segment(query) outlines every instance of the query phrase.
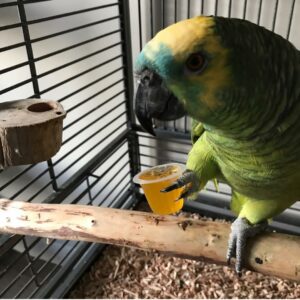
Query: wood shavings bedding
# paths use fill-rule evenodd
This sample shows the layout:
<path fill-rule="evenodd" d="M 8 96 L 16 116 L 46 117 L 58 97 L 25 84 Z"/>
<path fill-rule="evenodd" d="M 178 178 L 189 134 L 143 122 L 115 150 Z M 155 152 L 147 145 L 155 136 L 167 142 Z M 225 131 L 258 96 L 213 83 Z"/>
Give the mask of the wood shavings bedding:
<path fill-rule="evenodd" d="M 67 297 L 72 298 L 141 298 L 145 299 L 154 298 L 162 299 L 179 298 L 248 298 L 252 299 L 257 298 L 287 298 L 289 299 L 300 298 L 300 284 L 293 282 L 249 271 L 243 271 L 242 278 L 238 278 L 233 269 L 226 266 L 222 266 L 204 262 L 167 256 L 153 251 L 144 251 L 136 249 L 114 246 L 108 246 L 103 252 L 98 259 L 82 277 Z M 200 218 L 198 214 L 181 213 L 180 215 L 196 218 Z"/>

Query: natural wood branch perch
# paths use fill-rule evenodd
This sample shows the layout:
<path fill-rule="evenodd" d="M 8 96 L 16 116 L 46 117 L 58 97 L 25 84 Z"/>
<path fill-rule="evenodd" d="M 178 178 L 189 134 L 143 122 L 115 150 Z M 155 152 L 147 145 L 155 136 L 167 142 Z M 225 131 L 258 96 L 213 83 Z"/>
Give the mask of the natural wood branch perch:
<path fill-rule="evenodd" d="M 0 232 L 44 237 L 57 239 L 76 240 L 114 244 L 145 249 L 152 249 L 178 256 L 195 259 L 203 259 L 219 263 L 225 263 L 228 236 L 231 228 L 228 224 L 209 221 L 204 221 L 172 216 L 160 216 L 149 213 L 81 205 L 51 204 L 38 204 L 0 199 Z M 252 269 L 259 272 L 293 280 L 300 281 L 300 237 L 275 233 L 270 233 L 257 236 L 249 246 L 249 259 L 246 264 Z"/>

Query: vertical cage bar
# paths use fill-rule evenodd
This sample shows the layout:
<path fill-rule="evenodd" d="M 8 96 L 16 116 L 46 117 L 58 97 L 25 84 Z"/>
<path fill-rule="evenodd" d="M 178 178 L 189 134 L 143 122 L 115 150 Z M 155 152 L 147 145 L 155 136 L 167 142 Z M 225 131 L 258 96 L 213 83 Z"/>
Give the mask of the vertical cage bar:
<path fill-rule="evenodd" d="M 293 0 L 290 13 L 290 17 L 289 22 L 288 29 L 286 37 L 287 40 L 289 40 L 291 29 L 293 17 L 294 14 L 295 0 Z"/>
<path fill-rule="evenodd" d="M 166 27 L 165 26 L 165 0 L 162 0 L 162 4 L 161 2 L 162 8 L 162 28 Z"/>
<path fill-rule="evenodd" d="M 38 82 L 36 69 L 34 61 L 33 49 L 32 48 L 30 34 L 27 19 L 24 5 L 23 0 L 17 0 L 17 4 L 18 8 L 19 16 L 21 22 L 21 26 L 26 49 L 30 72 L 31 75 L 34 94 L 35 97 L 40 98 L 40 91 Z M 50 160 L 47 161 L 49 173 L 51 179 L 52 187 L 54 191 L 58 191 L 58 187 L 57 185 L 56 178 L 51 158 Z"/>
<path fill-rule="evenodd" d="M 37 274 L 32 266 L 32 265 L 34 261 L 31 257 L 30 255 L 30 251 L 26 241 L 24 237 L 23 236 L 22 242 L 23 240 L 23 245 L 25 250 L 26 256 L 29 262 L 30 262 L 30 266 L 29 268 L 32 273 L 34 277 L 34 282 L 38 287 L 40 286 L 38 281 L 37 278 Z"/>
<path fill-rule="evenodd" d="M 138 11 L 139 27 L 139 35 L 140 51 L 142 50 L 143 43 L 142 40 L 142 27 L 141 12 L 141 0 L 138 0 Z"/>
<path fill-rule="evenodd" d="M 186 116 L 184 116 L 184 132 L 187 133 L 188 132 L 187 127 L 187 123 L 188 117 Z"/>
<path fill-rule="evenodd" d="M 51 180 L 51 182 L 53 190 L 57 192 L 59 189 L 57 184 L 56 177 L 53 164 L 52 159 L 50 159 L 47 161 L 48 167 L 48 169 Z"/>
<path fill-rule="evenodd" d="M 91 191 L 91 187 L 92 189 L 90 182 L 89 177 L 88 175 L 86 179 L 88 190 L 88 194 L 89 200 L 88 205 L 91 205 L 93 201 Z"/>
<path fill-rule="evenodd" d="M 177 17 L 178 13 L 178 5 L 177 0 L 174 0 L 174 22 L 176 23 L 178 20 L 178 15 Z M 177 130 L 176 127 L 176 120 L 175 120 L 171 123 L 173 123 L 173 127 L 175 131 Z"/>
<path fill-rule="evenodd" d="M 192 1 L 188 0 L 187 5 L 187 17 L 190 18 L 191 16 L 191 2 Z M 186 116 L 184 116 L 184 130 L 183 128 L 184 133 L 187 133 L 188 129 L 187 131 L 187 123 L 188 117 Z"/>
<path fill-rule="evenodd" d="M 279 0 L 276 0 L 274 11 L 274 15 L 273 19 L 272 30 L 273 31 L 275 30 L 276 22 L 277 15 L 278 9 Z"/>
<path fill-rule="evenodd" d="M 259 5 L 258 13 L 257 22 L 258 26 L 260 23 L 261 16 L 262 6 L 262 0 L 260 0 Z"/>
<path fill-rule="evenodd" d="M 18 8 L 19 16 L 21 22 L 21 26 L 27 54 L 29 65 L 32 81 L 33 88 L 35 96 L 36 97 L 40 98 L 40 91 L 38 82 L 37 77 L 36 67 L 35 67 L 33 51 L 31 43 L 31 40 L 28 26 L 26 14 L 25 9 L 23 2 L 23 0 L 17 0 L 17 4 Z"/>
<path fill-rule="evenodd" d="M 153 29 L 154 25 L 154 21 L 153 23 L 154 19 L 153 21 L 154 16 L 153 11 L 153 0 L 150 0 L 150 24 L 151 34 L 151 38 L 153 38 L 154 34 L 154 27 Z"/>
<path fill-rule="evenodd" d="M 228 11 L 228 16 L 230 19 L 231 15 L 232 3 L 232 0 L 229 0 Z"/>
<path fill-rule="evenodd" d="M 201 3 L 201 15 L 205 14 L 204 13 L 204 0 L 202 0 Z"/>
<path fill-rule="evenodd" d="M 162 27 L 165 28 L 166 24 L 166 11 L 167 13 L 166 6 L 166 1 L 168 0 L 162 0 Z M 167 128 L 167 124 L 164 120 L 163 122 L 163 128 L 165 129 Z"/>
<path fill-rule="evenodd" d="M 176 119 L 175 121 L 174 119 L 173 124 L 174 131 L 177 131 L 176 123 Z"/>
<path fill-rule="evenodd" d="M 214 11 L 216 17 L 218 13 L 218 0 L 215 0 L 215 10 Z"/>
<path fill-rule="evenodd" d="M 244 2 L 244 5 L 243 18 L 244 20 L 246 18 L 247 6 L 248 1 L 246 0 Z"/>
<path fill-rule="evenodd" d="M 122 42 L 123 40 L 122 47 L 123 59 L 125 83 L 125 92 L 126 106 L 127 122 L 128 126 L 131 130 L 128 134 L 128 141 L 130 166 L 130 170 L 131 178 L 141 170 L 140 165 L 139 144 L 138 137 L 137 133 L 133 130 L 136 124 L 135 119 L 133 107 L 134 89 L 133 77 L 132 56 L 131 38 L 130 23 L 129 2 L 126 0 L 119 0 L 120 19 Z M 132 182 L 132 187 L 136 196 L 139 194 L 139 189 Z"/>

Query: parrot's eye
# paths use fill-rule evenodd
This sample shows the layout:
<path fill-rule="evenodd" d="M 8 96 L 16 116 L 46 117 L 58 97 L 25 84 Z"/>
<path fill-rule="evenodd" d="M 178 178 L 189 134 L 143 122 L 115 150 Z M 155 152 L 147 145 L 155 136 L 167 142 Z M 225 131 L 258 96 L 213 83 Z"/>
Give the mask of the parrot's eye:
<path fill-rule="evenodd" d="M 202 70 L 205 65 L 205 60 L 204 56 L 200 53 L 195 53 L 190 55 L 186 62 L 186 67 L 187 67 L 189 71 L 194 72 L 198 72 Z"/>

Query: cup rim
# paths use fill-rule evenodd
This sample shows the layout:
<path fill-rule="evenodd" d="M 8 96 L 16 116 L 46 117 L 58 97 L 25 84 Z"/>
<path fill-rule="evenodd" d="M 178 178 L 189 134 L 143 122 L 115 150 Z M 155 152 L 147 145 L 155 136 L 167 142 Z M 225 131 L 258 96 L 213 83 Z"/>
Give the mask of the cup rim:
<path fill-rule="evenodd" d="M 174 177 L 178 176 L 178 174 L 182 174 L 185 169 L 185 165 L 177 163 L 169 163 L 165 164 L 157 165 L 142 171 L 135 175 L 133 179 L 133 182 L 141 185 L 155 183 L 164 180 L 168 180 L 173 178 Z M 148 180 L 140 179 L 139 176 L 144 173 L 147 172 L 152 169 L 159 167 L 167 166 L 170 165 L 171 165 L 179 167 L 179 168 L 178 172 L 175 173 L 163 178 L 154 179 L 152 180 Z"/>

